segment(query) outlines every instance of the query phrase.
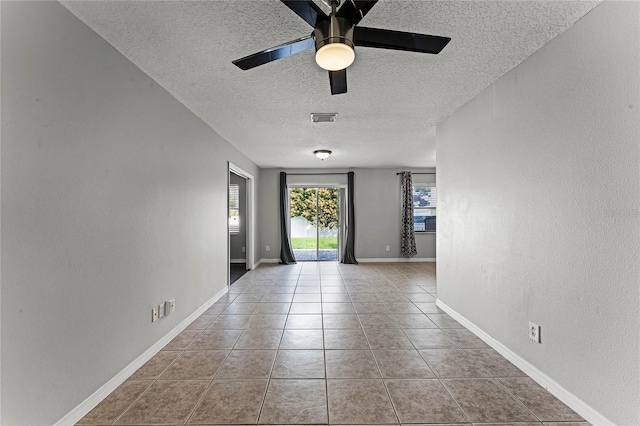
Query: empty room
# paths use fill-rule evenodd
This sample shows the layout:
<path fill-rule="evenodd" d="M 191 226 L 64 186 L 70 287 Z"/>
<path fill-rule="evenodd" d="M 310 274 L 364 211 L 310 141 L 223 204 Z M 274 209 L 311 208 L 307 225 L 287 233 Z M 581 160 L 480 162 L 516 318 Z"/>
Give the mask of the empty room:
<path fill-rule="evenodd" d="M 640 425 L 640 2 L 633 0 L 584 1 L 390 0 L 10 1 L 0 1 L 1 200 L 0 211 L 0 423 L 4 425 L 509 425 L 532 426 Z"/>

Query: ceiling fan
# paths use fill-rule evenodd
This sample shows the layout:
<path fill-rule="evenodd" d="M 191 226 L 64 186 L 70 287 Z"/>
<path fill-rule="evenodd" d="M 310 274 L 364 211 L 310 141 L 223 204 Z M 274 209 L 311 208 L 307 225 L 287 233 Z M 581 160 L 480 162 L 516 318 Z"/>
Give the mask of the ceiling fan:
<path fill-rule="evenodd" d="M 316 61 L 319 66 L 329 71 L 329 77 L 332 95 L 347 93 L 346 69 L 355 59 L 355 46 L 369 47 L 437 54 L 444 48 L 451 39 L 445 37 L 356 26 L 379 0 L 347 0 L 338 11 L 340 0 L 321 0 L 332 8 L 329 17 L 311 0 L 280 0 L 289 8 L 314 28 L 313 32 L 308 36 L 291 41 L 233 61 L 240 69 L 247 70 L 301 52 L 315 46 L 316 52 Z"/>

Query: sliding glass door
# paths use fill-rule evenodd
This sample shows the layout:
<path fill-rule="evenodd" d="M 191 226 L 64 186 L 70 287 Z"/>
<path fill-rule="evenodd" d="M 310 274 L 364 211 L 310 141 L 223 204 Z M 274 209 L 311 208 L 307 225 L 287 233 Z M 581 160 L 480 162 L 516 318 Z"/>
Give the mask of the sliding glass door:
<path fill-rule="evenodd" d="M 297 261 L 311 261 L 338 260 L 339 254 L 340 215 L 339 206 L 339 192 L 337 188 L 327 187 L 302 187 L 298 188 L 289 188 L 290 201 L 291 239 L 292 248 Z"/>

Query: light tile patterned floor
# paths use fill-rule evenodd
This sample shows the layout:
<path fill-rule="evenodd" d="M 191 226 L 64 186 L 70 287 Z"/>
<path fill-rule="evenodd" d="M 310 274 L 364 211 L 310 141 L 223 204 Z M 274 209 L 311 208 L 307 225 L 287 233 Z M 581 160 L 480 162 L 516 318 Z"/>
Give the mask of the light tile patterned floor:
<path fill-rule="evenodd" d="M 436 307 L 435 265 L 418 263 L 342 265 L 336 262 L 266 265 L 246 274 L 230 288 L 229 292 L 78 423 L 83 424 L 198 424 L 202 425 L 225 424 L 449 424 L 588 425 L 580 417 L 454 320 Z"/>

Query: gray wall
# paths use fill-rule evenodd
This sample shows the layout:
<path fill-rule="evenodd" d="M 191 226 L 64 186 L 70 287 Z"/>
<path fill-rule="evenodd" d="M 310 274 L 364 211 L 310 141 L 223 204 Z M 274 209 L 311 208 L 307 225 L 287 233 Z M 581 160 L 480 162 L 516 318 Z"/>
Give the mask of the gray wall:
<path fill-rule="evenodd" d="M 438 235 L 438 295 L 441 300 L 613 422 L 622 425 L 640 424 L 639 331 L 640 224 L 639 219 L 640 63 L 639 2 L 604 2 L 566 31 L 475 98 L 437 128 L 440 227 Z M 531 344 L 526 336 L 529 319 L 542 326 L 542 344 Z"/>
<path fill-rule="evenodd" d="M 246 259 L 246 253 L 242 251 L 242 247 L 246 247 L 246 231 L 247 227 L 246 218 L 246 179 L 231 172 L 230 177 L 230 184 L 239 184 L 239 220 L 240 222 L 239 233 L 230 235 L 230 259 Z"/>
<path fill-rule="evenodd" d="M 258 168 L 57 2 L 1 2 L 2 182 L 2 231 L 1 370 L 2 424 L 54 424 L 227 285 L 227 160 L 258 176 Z M 175 297 L 177 312 L 151 324 L 151 306 Z"/>
<path fill-rule="evenodd" d="M 259 191 L 259 218 L 258 227 L 261 236 L 260 259 L 278 259 L 280 254 L 278 191 L 280 170 L 290 173 L 314 173 L 355 171 L 356 232 L 355 247 L 357 259 L 378 258 L 400 258 L 401 218 L 401 190 L 400 177 L 395 174 L 403 169 L 266 169 L 262 169 Z M 347 185 L 347 175 L 330 175 L 328 176 L 289 176 L 287 180 L 288 184 L 308 184 Z M 413 259 L 427 258 L 432 259 L 436 257 L 435 249 L 436 241 L 435 234 L 416 234 L 416 242 L 418 253 Z M 435 176 L 423 176 L 415 175 L 414 183 L 435 182 Z M 434 172 L 434 169 L 411 169 L 412 172 Z M 390 245 L 391 251 L 385 252 L 385 245 Z M 267 245 L 271 246 L 271 252 L 264 251 Z"/>

